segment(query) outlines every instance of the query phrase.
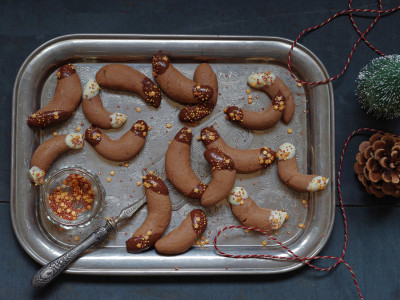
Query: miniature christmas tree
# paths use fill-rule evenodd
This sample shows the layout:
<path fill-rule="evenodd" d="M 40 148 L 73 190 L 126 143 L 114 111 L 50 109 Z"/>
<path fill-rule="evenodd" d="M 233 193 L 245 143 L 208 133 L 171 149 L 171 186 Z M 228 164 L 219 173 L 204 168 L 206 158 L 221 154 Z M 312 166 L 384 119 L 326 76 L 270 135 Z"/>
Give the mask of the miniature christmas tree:
<path fill-rule="evenodd" d="M 378 118 L 388 119 L 392 119 L 400 116 L 400 55 L 390 55 L 388 56 L 380 57 L 373 60 L 361 70 L 356 81 L 358 85 L 358 96 L 363 108 L 367 110 L 367 112 Z"/>

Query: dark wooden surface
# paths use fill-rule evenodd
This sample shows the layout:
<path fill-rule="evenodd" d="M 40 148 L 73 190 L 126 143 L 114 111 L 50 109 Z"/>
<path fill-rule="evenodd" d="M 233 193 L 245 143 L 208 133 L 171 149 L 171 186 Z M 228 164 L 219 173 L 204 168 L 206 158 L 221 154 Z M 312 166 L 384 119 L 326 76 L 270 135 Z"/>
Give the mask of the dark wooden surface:
<path fill-rule="evenodd" d="M 0 299 L 116 299 L 120 298 L 153 299 L 357 299 L 357 294 L 351 277 L 344 264 L 330 272 L 322 273 L 305 267 L 290 273 L 271 276 L 135 277 L 114 277 L 62 275 L 60 279 L 44 291 L 35 291 L 30 286 L 30 278 L 40 266 L 30 259 L 15 239 L 10 220 L 10 189 L 9 185 L 10 163 L 10 118 L 13 83 L 19 68 L 27 56 L 41 44 L 57 36 L 76 33 L 107 33 L 257 35 L 278 36 L 294 40 L 303 29 L 321 23 L 331 15 L 346 8 L 348 4 L 347 0 L 333 1 L 326 0 L 316 1 L 230 1 L 210 0 L 193 2 L 172 0 L 166 1 L 12 1 L 0 0 L 0 34 L 1 38 L 0 55 L 0 109 L 3 113 L 0 123 L 0 156 L 4 163 L 0 171 L 0 255 L 1 259 L 0 278 Z M 367 194 L 358 182 L 353 172 L 354 159 L 359 143 L 368 136 L 360 136 L 353 139 L 347 152 L 343 167 L 342 188 L 349 225 L 349 240 L 346 260 L 354 269 L 364 296 L 368 299 L 400 299 L 400 261 L 399 257 L 400 223 L 400 213 L 399 200 L 393 198 L 375 199 Z M 349 134 L 360 127 L 371 127 L 399 134 L 400 120 L 379 121 L 366 114 L 357 101 L 355 80 L 361 68 L 378 55 L 361 42 L 346 73 L 339 79 L 333 82 L 335 101 L 336 143 L 336 164 L 338 164 L 343 145 Z M 342 16 L 321 29 L 308 35 L 300 41 L 320 58 L 331 75 L 339 73 L 352 46 L 358 37 L 353 29 L 347 16 Z M 368 36 L 372 43 L 386 54 L 399 54 L 400 44 L 399 34 L 400 12 L 383 17 Z M 335 225 L 331 238 L 320 254 L 340 256 L 344 238 L 341 211 L 337 208 Z M 378 1 L 354 1 L 354 8 L 365 8 L 376 9 Z M 372 22 L 372 18 L 356 17 L 357 23 L 362 31 Z M 383 1 L 384 9 L 399 5 L 399 1 Z M 333 261 L 316 263 L 321 266 L 329 266 Z"/>

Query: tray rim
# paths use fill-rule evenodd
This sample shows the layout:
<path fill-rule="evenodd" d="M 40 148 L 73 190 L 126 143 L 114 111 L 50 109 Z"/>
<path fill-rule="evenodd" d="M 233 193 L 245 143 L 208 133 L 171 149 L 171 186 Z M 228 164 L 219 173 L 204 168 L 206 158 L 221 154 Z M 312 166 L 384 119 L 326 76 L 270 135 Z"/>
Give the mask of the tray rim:
<path fill-rule="evenodd" d="M 271 36 L 229 35 L 209 35 L 171 34 L 96 34 L 85 33 L 81 34 L 71 34 L 58 36 L 42 44 L 30 53 L 24 61 L 19 69 L 13 85 L 12 104 L 11 160 L 10 185 L 10 211 L 13 230 L 17 239 L 21 246 L 30 257 L 37 262 L 42 265 L 48 262 L 37 254 L 18 231 L 14 212 L 16 208 L 15 200 L 17 187 L 15 170 L 16 160 L 16 129 L 15 125 L 16 121 L 17 105 L 16 101 L 20 79 L 26 68 L 37 54 L 57 43 L 75 39 L 78 40 L 99 39 L 108 40 L 112 39 L 127 40 L 169 40 L 215 40 L 220 42 L 224 40 L 229 41 L 272 41 L 293 44 L 292 40 L 286 38 Z M 207 269 L 202 271 L 188 269 L 178 272 L 174 272 L 167 270 L 154 270 L 144 273 L 139 270 L 127 270 L 115 271 L 115 270 L 99 272 L 91 269 L 86 270 L 73 267 L 65 271 L 65 273 L 78 274 L 117 275 L 182 275 L 186 274 L 191 275 L 228 274 L 268 274 L 283 273 L 295 270 L 305 265 L 303 262 L 294 262 L 293 265 L 282 270 L 270 270 L 266 272 L 261 269 L 237 270 L 237 268 L 229 270 Z M 330 151 L 332 156 L 331 167 L 331 172 L 333 176 L 335 172 L 335 130 L 334 107 L 334 96 L 332 84 L 328 82 L 328 86 L 330 105 L 330 115 L 331 122 L 329 143 L 332 147 Z M 322 250 L 328 241 L 333 229 L 335 219 L 336 197 L 336 189 L 335 184 L 332 184 L 331 197 L 332 195 L 331 206 L 332 216 L 328 225 L 326 238 L 322 240 L 309 256 L 314 256 Z M 295 49 L 298 48 L 309 55 L 315 62 L 325 77 L 329 78 L 328 72 L 317 56 L 312 51 L 297 42 Z M 332 176 L 331 180 L 336 179 Z"/>

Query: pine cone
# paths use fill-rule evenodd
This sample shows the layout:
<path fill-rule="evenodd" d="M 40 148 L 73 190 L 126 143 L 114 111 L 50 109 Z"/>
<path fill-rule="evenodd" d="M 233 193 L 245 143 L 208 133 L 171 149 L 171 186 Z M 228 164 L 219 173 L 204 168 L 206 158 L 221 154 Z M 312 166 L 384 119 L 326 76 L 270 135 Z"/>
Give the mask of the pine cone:
<path fill-rule="evenodd" d="M 359 152 L 356 156 L 356 163 L 354 164 L 354 168 L 359 180 L 365 187 L 367 192 L 374 195 L 379 198 L 389 195 L 395 197 L 400 197 L 400 139 L 388 134 L 383 135 L 378 133 L 375 134 L 367 141 L 362 142 L 359 147 Z"/>

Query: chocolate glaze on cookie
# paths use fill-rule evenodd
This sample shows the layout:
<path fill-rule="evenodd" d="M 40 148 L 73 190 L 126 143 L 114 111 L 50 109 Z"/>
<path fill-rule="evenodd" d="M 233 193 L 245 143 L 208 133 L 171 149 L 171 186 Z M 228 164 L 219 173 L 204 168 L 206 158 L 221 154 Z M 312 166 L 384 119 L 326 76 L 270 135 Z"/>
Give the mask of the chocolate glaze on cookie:
<path fill-rule="evenodd" d="M 230 156 L 229 156 L 220 150 L 216 148 L 210 148 L 212 149 L 208 149 L 204 152 L 204 156 L 207 161 L 212 169 L 213 170 L 233 169 L 234 165 L 234 163 Z"/>
<path fill-rule="evenodd" d="M 164 74 L 166 70 L 167 70 L 171 63 L 171 62 L 170 58 L 166 55 L 163 54 L 161 50 L 159 50 L 153 57 L 152 59 L 153 73 L 152 75 L 155 77 L 158 75 L 160 75 Z"/>
<path fill-rule="evenodd" d="M 54 125 L 58 124 L 67 119 L 72 115 L 73 111 L 55 110 L 51 110 L 49 111 L 39 112 L 35 113 L 28 117 L 27 122 L 29 126 L 42 128 L 50 125 Z"/>
<path fill-rule="evenodd" d="M 276 153 L 275 151 L 267 147 L 262 147 L 264 148 L 260 148 L 260 151 L 259 162 L 264 169 L 269 168 L 274 161 L 275 161 Z"/>
<path fill-rule="evenodd" d="M 213 126 L 208 126 L 210 127 L 206 127 L 201 130 L 201 138 L 205 146 L 207 146 L 209 145 L 220 138 L 220 136 Z"/>
<path fill-rule="evenodd" d="M 150 189 L 155 192 L 159 194 L 165 195 L 169 195 L 169 192 L 167 187 L 160 177 L 156 176 L 154 173 L 150 172 L 146 175 L 142 177 L 143 185 L 146 189 Z"/>
<path fill-rule="evenodd" d="M 147 134 L 148 130 L 148 126 L 146 122 L 142 120 L 138 120 L 131 128 L 131 131 L 136 135 L 141 137 L 145 137 Z"/>
<path fill-rule="evenodd" d="M 94 146 L 100 143 L 101 139 L 101 130 L 96 127 L 92 126 L 85 130 L 85 139 L 93 146 Z"/>
<path fill-rule="evenodd" d="M 258 171 L 264 168 L 268 168 L 275 160 L 276 152 L 269 148 L 265 146 L 261 148 L 249 149 L 237 149 L 233 148 L 226 144 L 224 140 L 213 126 L 209 126 L 201 129 L 201 138 L 203 142 L 207 149 L 212 148 L 217 148 L 219 149 L 231 157 L 235 163 L 234 167 L 237 172 L 246 174 Z"/>
<path fill-rule="evenodd" d="M 192 140 L 192 132 L 189 128 L 185 127 L 183 127 L 175 136 L 174 138 L 176 141 L 190 145 Z"/>
<path fill-rule="evenodd" d="M 151 81 L 148 77 L 144 77 L 141 82 L 144 95 L 145 95 L 145 101 L 150 105 L 157 108 L 160 106 L 161 100 L 161 92 L 159 88 L 154 84 L 152 80 Z"/>
<path fill-rule="evenodd" d="M 207 187 L 207 185 L 201 182 L 193 188 L 191 192 L 187 195 L 189 198 L 196 199 L 200 199 L 201 197 L 204 193 Z"/>
<path fill-rule="evenodd" d="M 195 209 L 190 212 L 190 216 L 192 220 L 192 224 L 193 230 L 196 234 L 198 236 L 199 236 L 204 232 L 207 227 L 207 219 L 203 211 L 199 209 Z"/>
<path fill-rule="evenodd" d="M 209 99 L 213 96 L 214 92 L 214 91 L 211 87 L 207 85 L 203 85 L 197 84 L 197 85 L 193 87 L 193 94 L 195 99 L 199 101 L 204 101 Z"/>
<path fill-rule="evenodd" d="M 68 77 L 76 73 L 76 69 L 75 66 L 71 65 L 72 64 L 62 65 L 57 73 L 57 78 L 60 79 Z"/>
<path fill-rule="evenodd" d="M 154 245 L 157 240 L 159 240 L 162 234 L 158 233 L 151 233 L 153 234 L 145 235 L 141 234 L 134 236 L 128 240 L 126 242 L 126 248 L 128 252 L 133 253 L 138 253 L 148 249 Z"/>
<path fill-rule="evenodd" d="M 233 122 L 242 122 L 244 114 L 242 109 L 236 106 L 228 106 L 224 111 L 227 117 L 227 119 Z"/>
<path fill-rule="evenodd" d="M 184 107 L 180 112 L 178 116 L 181 122 L 186 123 L 195 123 L 201 120 L 210 114 L 215 106 L 215 105 L 210 104 L 208 100 L 207 103 L 203 103 L 195 105 L 189 106 Z"/>

